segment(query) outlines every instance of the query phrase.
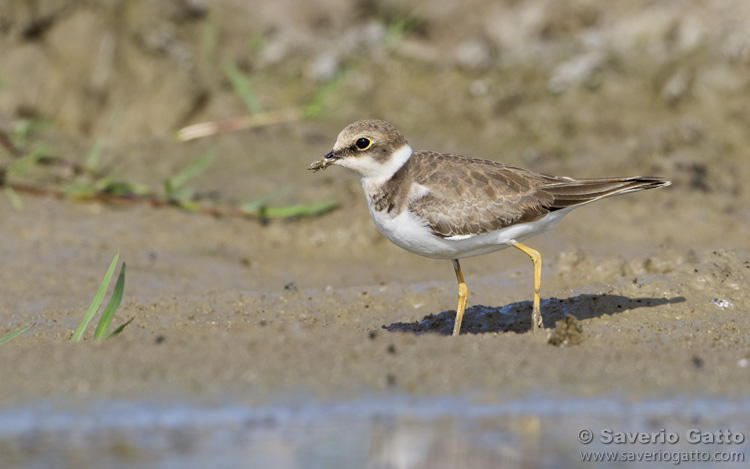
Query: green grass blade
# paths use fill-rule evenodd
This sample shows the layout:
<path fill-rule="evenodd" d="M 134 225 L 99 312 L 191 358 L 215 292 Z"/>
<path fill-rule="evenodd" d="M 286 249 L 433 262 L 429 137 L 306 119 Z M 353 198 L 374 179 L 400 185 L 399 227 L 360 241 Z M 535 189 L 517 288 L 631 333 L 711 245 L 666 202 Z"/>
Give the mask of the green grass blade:
<path fill-rule="evenodd" d="M 33 120 L 29 119 L 20 119 L 16 124 L 11 135 L 14 146 L 18 148 L 24 148 L 28 145 L 29 135 L 33 128 L 38 123 Z"/>
<path fill-rule="evenodd" d="M 118 279 L 115 286 L 112 296 L 104 311 L 95 331 L 94 338 L 97 339 L 102 339 L 107 337 L 110 325 L 114 317 L 115 313 L 121 304 L 124 287 L 126 264 L 123 262 Z"/>
<path fill-rule="evenodd" d="M 7 167 L 6 174 L 10 176 L 15 175 L 19 175 L 26 171 L 37 163 L 41 158 L 49 156 L 47 149 L 42 146 L 37 148 L 27 155 L 22 157 Z"/>
<path fill-rule="evenodd" d="M 224 70 L 235 91 L 240 97 L 248 110 L 252 114 L 259 114 L 263 112 L 263 109 L 257 97 L 253 92 L 247 79 L 238 68 L 235 63 L 231 62 L 224 66 Z"/>
<path fill-rule="evenodd" d="M 320 87 L 313 96 L 303 108 L 303 116 L 306 118 L 314 118 L 320 116 L 324 111 L 324 105 L 325 101 L 335 90 L 341 82 L 346 72 L 340 71 L 321 85 Z"/>
<path fill-rule="evenodd" d="M 30 325 L 13 332 L 7 334 L 1 337 L 0 338 L 0 344 L 6 343 L 7 342 L 19 336 L 27 331 L 37 323 L 34 323 Z"/>
<path fill-rule="evenodd" d="M 80 199 L 93 198 L 97 194 L 97 190 L 94 182 L 85 182 L 87 183 L 76 184 L 72 184 L 65 186 L 64 190 L 67 195 L 76 199 Z"/>
<path fill-rule="evenodd" d="M 104 178 L 96 182 L 96 187 L 99 193 L 116 195 L 119 196 L 135 196 L 144 197 L 149 193 L 147 188 L 143 185 L 126 181 L 118 180 L 114 180 L 110 178 Z"/>
<path fill-rule="evenodd" d="M 119 107 L 115 107 L 115 108 L 110 115 L 103 133 L 95 141 L 93 146 L 89 152 L 86 162 L 85 167 L 87 170 L 93 172 L 99 165 L 100 159 L 103 149 L 106 134 L 107 136 L 110 132 L 119 118 Z"/>
<path fill-rule="evenodd" d="M 210 8 L 206 19 L 203 23 L 200 34 L 199 51 L 199 65 L 203 68 L 207 67 L 215 62 L 218 39 L 220 27 L 220 14 L 221 10 L 218 8 Z"/>
<path fill-rule="evenodd" d="M 186 168 L 179 173 L 165 181 L 165 190 L 167 197 L 172 197 L 178 190 L 182 186 L 189 180 L 199 175 L 212 163 L 216 156 L 216 150 L 209 150 L 203 157 Z"/>
<path fill-rule="evenodd" d="M 136 318 L 134 317 L 133 317 L 117 328 L 111 333 L 106 337 L 108 338 L 113 337 L 120 334 L 125 328 L 127 326 Z"/>
<path fill-rule="evenodd" d="M 119 251 L 115 256 L 98 289 L 84 317 L 77 328 L 71 339 L 74 342 L 79 342 L 86 328 L 91 321 L 102 301 L 115 269 L 119 256 Z"/>
<path fill-rule="evenodd" d="M 20 198 L 13 188 L 9 186 L 4 187 L 4 192 L 7 198 L 10 200 L 11 204 L 16 211 L 22 211 L 22 202 Z"/>
<path fill-rule="evenodd" d="M 405 36 L 414 31 L 424 24 L 424 19 L 422 16 L 415 13 L 410 13 L 400 17 L 395 17 L 388 19 L 386 29 L 385 42 L 387 46 L 394 46 L 401 42 Z"/>
<path fill-rule="evenodd" d="M 178 200 L 177 205 L 182 209 L 189 212 L 197 213 L 201 211 L 201 204 L 197 202 L 186 200 Z"/>
<path fill-rule="evenodd" d="M 325 201 L 311 204 L 299 204 L 280 207 L 264 207 L 261 211 L 261 216 L 264 218 L 285 218 L 305 216 L 316 215 L 335 209 L 338 205 L 338 203 L 334 201 Z"/>
<path fill-rule="evenodd" d="M 287 195 L 292 191 L 292 186 L 285 186 L 269 194 L 252 201 L 241 204 L 241 209 L 246 213 L 255 213 L 266 207 L 271 202 Z"/>
<path fill-rule="evenodd" d="M 94 171 L 98 167 L 100 159 L 101 154 L 103 150 L 103 138 L 99 136 L 95 141 L 87 157 L 85 168 L 89 171 Z"/>

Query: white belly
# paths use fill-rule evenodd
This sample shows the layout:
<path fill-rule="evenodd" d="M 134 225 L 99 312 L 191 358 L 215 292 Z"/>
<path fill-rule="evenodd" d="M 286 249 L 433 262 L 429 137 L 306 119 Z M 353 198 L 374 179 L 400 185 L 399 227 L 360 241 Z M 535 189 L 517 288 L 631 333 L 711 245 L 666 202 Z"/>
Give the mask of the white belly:
<path fill-rule="evenodd" d="M 370 207 L 370 213 L 379 231 L 396 245 L 410 252 L 431 258 L 442 259 L 457 259 L 485 254 L 507 248 L 511 240 L 520 241 L 553 228 L 573 207 L 552 212 L 543 218 L 534 222 L 519 224 L 491 232 L 475 235 L 457 236 L 444 238 L 434 235 L 425 223 L 406 209 L 396 216 L 383 211 L 379 212 Z"/>

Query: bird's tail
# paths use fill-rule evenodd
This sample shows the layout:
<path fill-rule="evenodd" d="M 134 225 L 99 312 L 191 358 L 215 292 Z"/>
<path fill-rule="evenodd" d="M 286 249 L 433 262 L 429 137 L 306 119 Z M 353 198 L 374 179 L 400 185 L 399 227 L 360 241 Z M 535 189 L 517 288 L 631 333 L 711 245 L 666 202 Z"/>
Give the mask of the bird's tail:
<path fill-rule="evenodd" d="M 656 177 L 629 177 L 627 178 L 603 178 L 581 179 L 562 179 L 558 182 L 552 183 L 544 186 L 543 190 L 551 194 L 555 198 L 551 208 L 558 209 L 586 204 L 606 197 L 649 189 L 668 187 L 672 182 Z"/>

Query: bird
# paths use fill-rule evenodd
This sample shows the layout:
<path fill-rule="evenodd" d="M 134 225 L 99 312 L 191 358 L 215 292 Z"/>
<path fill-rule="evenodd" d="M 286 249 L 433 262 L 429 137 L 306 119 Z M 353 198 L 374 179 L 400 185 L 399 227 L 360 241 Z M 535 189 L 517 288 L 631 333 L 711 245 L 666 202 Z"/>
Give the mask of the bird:
<path fill-rule="evenodd" d="M 533 296 L 531 322 L 531 332 L 544 328 L 540 307 L 541 271 L 541 253 L 520 242 L 555 227 L 567 213 L 578 207 L 610 196 L 669 186 L 671 182 L 658 177 L 626 177 L 578 178 L 551 176 L 496 161 L 432 151 L 414 151 L 402 133 L 390 123 L 382 120 L 361 120 L 348 125 L 340 132 L 332 150 L 307 168 L 315 172 L 334 165 L 350 169 L 359 174 L 371 216 L 378 230 L 391 242 L 409 252 L 430 258 L 451 260 L 458 284 L 458 301 L 452 335 L 459 335 L 468 296 L 468 289 L 463 276 L 459 260 L 513 247 L 526 254 L 531 260 L 533 268 Z"/>

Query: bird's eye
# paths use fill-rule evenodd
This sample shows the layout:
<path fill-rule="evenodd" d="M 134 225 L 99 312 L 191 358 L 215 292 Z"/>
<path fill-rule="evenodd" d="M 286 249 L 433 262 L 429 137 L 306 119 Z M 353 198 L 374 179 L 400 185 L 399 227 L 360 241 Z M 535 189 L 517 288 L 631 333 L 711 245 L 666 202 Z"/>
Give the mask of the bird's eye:
<path fill-rule="evenodd" d="M 370 139 L 366 138 L 363 137 L 356 140 L 355 145 L 356 146 L 358 150 L 365 150 L 371 146 L 372 145 L 372 141 Z"/>

